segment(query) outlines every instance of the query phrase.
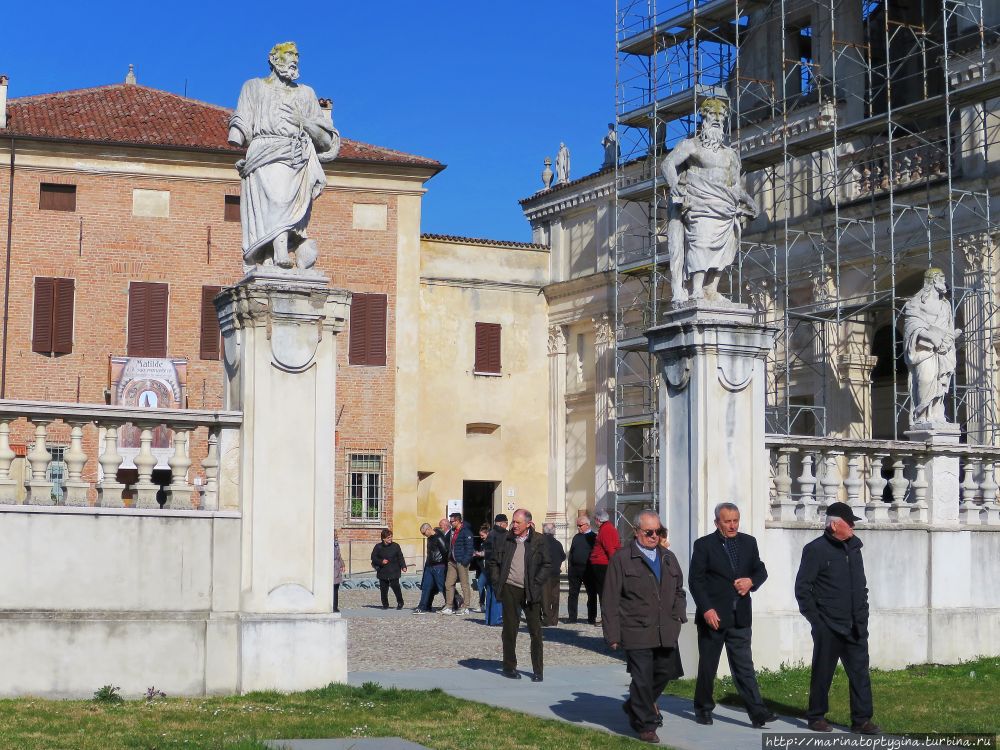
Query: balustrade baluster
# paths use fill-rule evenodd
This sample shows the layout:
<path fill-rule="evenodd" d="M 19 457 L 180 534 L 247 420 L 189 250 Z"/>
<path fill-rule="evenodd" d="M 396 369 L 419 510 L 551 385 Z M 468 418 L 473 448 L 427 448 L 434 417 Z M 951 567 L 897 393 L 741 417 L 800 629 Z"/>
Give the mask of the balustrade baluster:
<path fill-rule="evenodd" d="M 981 509 L 978 503 L 978 496 L 979 485 L 976 477 L 979 473 L 980 460 L 974 456 L 966 456 L 963 480 L 961 487 L 960 521 L 968 525 L 981 525 Z"/>
<path fill-rule="evenodd" d="M 850 505 L 854 513 L 864 519 L 865 515 L 864 510 L 864 503 L 860 500 L 861 489 L 864 484 L 860 476 L 861 465 L 863 458 L 863 454 L 856 452 L 852 452 L 848 454 L 847 469 L 847 476 L 843 481 L 848 505 Z"/>
<path fill-rule="evenodd" d="M 0 504 L 17 504 L 17 482 L 10 477 L 10 471 L 12 463 L 16 455 L 10 446 L 10 419 L 1 419 L 0 424 Z"/>
<path fill-rule="evenodd" d="M 205 483 L 203 492 L 202 509 L 207 510 L 217 510 L 219 506 L 218 481 L 220 463 L 219 458 L 219 429 L 211 426 L 208 431 L 208 444 L 207 457 L 201 462 L 205 475 Z"/>
<path fill-rule="evenodd" d="M 112 507 L 117 508 L 124 507 L 123 496 L 125 485 L 117 481 L 117 475 L 124 458 L 118 453 L 118 423 L 108 422 L 103 422 L 102 426 L 104 430 L 104 449 L 98 460 L 102 470 L 102 475 L 98 490 L 98 504 L 102 507 Z"/>
<path fill-rule="evenodd" d="M 191 499 L 193 488 L 188 481 L 188 471 L 192 462 L 189 455 L 189 440 L 190 430 L 185 427 L 174 427 L 173 452 L 168 461 L 172 474 L 172 480 L 167 492 L 167 498 L 166 507 L 171 509 L 192 510 Z"/>
<path fill-rule="evenodd" d="M 70 421 L 71 429 L 70 446 L 64 456 L 68 476 L 65 482 L 64 504 L 71 506 L 88 506 L 88 499 L 89 483 L 82 479 L 82 474 L 88 458 L 82 446 L 83 426 L 90 422 Z"/>
<path fill-rule="evenodd" d="M 819 510 L 822 511 L 829 505 L 838 501 L 841 482 L 841 475 L 838 458 L 844 453 L 838 450 L 827 450 L 824 456 L 824 469 L 823 476 L 820 482 L 823 492 L 823 501 Z"/>
<path fill-rule="evenodd" d="M 871 464 L 867 483 L 869 494 L 867 506 L 867 517 L 869 522 L 885 522 L 889 520 L 888 505 L 883 499 L 887 481 L 882 474 L 884 459 L 890 455 L 885 452 L 873 452 L 871 456 Z"/>
<path fill-rule="evenodd" d="M 893 475 L 889 482 L 892 494 L 892 502 L 890 518 L 895 521 L 904 521 L 908 519 L 909 509 L 905 502 L 906 493 L 909 483 L 904 476 L 905 460 L 909 454 L 899 453 L 893 459 L 892 467 Z"/>
<path fill-rule="evenodd" d="M 998 487 L 995 476 L 996 466 L 996 461 L 992 459 L 986 459 L 983 464 L 984 478 L 981 487 L 983 499 L 981 522 L 991 526 L 1000 525 L 1000 506 L 997 502 Z"/>
<path fill-rule="evenodd" d="M 53 420 L 45 419 L 34 419 L 30 420 L 35 424 L 35 441 L 31 451 L 26 456 L 31 468 L 31 477 L 28 483 L 29 489 L 27 503 L 33 505 L 55 505 L 52 495 L 53 483 L 47 480 L 47 472 L 51 459 L 51 455 L 47 449 L 47 425 Z"/>
<path fill-rule="evenodd" d="M 816 478 L 813 472 L 813 467 L 817 451 L 813 449 L 805 449 L 802 460 L 802 470 L 798 480 L 800 492 L 797 515 L 800 520 L 810 521 L 817 519 L 817 502 L 814 495 L 816 484 Z"/>
<path fill-rule="evenodd" d="M 914 458 L 915 466 L 915 477 L 911 485 L 913 489 L 913 499 L 909 512 L 910 520 L 921 523 L 927 523 L 928 507 L 926 500 L 926 495 L 929 484 L 926 477 L 926 466 L 928 459 L 927 454 L 917 454 Z"/>
<path fill-rule="evenodd" d="M 157 462 L 156 458 L 152 452 L 153 431 L 155 424 L 147 422 L 135 425 L 140 429 L 140 446 L 139 453 L 133 460 L 138 472 L 138 480 L 135 486 L 135 508 L 156 508 L 160 507 L 156 497 L 159 487 L 152 482 L 152 472 Z"/>

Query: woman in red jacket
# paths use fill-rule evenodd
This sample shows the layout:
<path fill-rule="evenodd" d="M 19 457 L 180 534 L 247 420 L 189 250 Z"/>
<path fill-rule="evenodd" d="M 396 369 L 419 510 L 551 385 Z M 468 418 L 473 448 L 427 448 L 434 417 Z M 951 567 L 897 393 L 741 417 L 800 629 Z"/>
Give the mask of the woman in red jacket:
<path fill-rule="evenodd" d="M 593 571 L 596 591 L 600 601 L 603 606 L 603 591 L 606 575 L 611 558 L 622 547 L 619 535 L 606 510 L 600 509 L 595 512 L 594 517 L 599 526 L 593 549 L 592 549 L 589 560 Z"/>

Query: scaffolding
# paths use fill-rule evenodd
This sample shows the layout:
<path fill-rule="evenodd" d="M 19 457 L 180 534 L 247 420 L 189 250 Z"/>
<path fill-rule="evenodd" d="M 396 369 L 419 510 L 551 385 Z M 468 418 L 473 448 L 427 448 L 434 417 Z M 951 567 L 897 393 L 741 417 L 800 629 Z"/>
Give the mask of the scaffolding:
<path fill-rule="evenodd" d="M 615 174 L 615 326 L 616 508 L 627 517 L 638 507 L 657 507 L 658 377 L 643 334 L 671 308 L 665 231 L 667 190 L 659 166 L 672 145 L 696 132 L 699 104 L 707 97 L 725 98 L 730 106 L 729 139 L 741 156 L 748 189 L 762 207 L 761 216 L 746 228 L 737 259 L 723 284 L 730 299 L 753 306 L 760 320 L 779 326 L 778 342 L 768 363 L 768 432 L 904 440 L 910 405 L 900 331 L 902 305 L 918 290 L 927 267 L 944 269 L 956 322 L 964 329 L 947 410 L 968 442 L 997 445 L 996 350 L 1000 325 L 994 281 L 1000 220 L 994 194 L 1000 186 L 1000 105 L 1000 75 L 999 10 L 985 0 L 618 0 L 616 19 L 616 123 L 621 155 Z"/>

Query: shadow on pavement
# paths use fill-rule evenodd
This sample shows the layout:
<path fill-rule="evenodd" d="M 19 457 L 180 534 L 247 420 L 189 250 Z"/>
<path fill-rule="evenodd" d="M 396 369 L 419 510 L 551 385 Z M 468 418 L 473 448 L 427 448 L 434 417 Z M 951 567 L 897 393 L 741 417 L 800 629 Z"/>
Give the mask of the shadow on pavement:
<path fill-rule="evenodd" d="M 502 661 L 496 660 L 476 658 L 461 659 L 457 662 L 458 666 L 473 670 L 491 672 L 491 673 L 502 674 Z"/>
<path fill-rule="evenodd" d="M 585 723 L 600 726 L 614 733 L 634 736 L 625 714 L 621 709 L 621 701 L 605 695 L 599 695 L 583 692 L 574 692 L 571 699 L 562 699 L 550 706 L 551 711 L 559 718 L 571 723 Z"/>

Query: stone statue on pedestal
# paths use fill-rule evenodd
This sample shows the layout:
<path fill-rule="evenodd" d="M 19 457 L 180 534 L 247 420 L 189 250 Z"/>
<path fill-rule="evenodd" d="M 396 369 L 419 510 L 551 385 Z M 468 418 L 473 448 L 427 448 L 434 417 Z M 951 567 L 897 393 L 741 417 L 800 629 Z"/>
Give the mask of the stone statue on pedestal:
<path fill-rule="evenodd" d="M 620 157 L 620 149 L 614 123 L 608 123 L 608 131 L 602 140 L 602 146 L 604 150 L 604 156 L 602 165 L 602 169 L 610 168 L 616 165 Z"/>
<path fill-rule="evenodd" d="M 673 304 L 677 306 L 689 299 L 719 302 L 725 300 L 717 291 L 722 272 L 733 262 L 741 238 L 743 221 L 757 217 L 759 211 L 756 202 L 745 190 L 741 173 L 741 161 L 737 151 L 725 143 L 724 123 L 729 111 L 728 105 L 720 99 L 706 99 L 700 107 L 701 121 L 698 133 L 678 143 L 662 162 L 661 170 L 670 190 L 667 234 Z"/>
<path fill-rule="evenodd" d="M 564 143 L 560 143 L 559 149 L 557 153 L 556 162 L 556 184 L 565 184 L 569 182 L 570 164 L 570 154 L 569 150 Z"/>
<path fill-rule="evenodd" d="M 911 400 L 910 422 L 912 427 L 948 424 L 943 407 L 956 366 L 956 339 L 963 332 L 956 328 L 944 274 L 939 268 L 926 270 L 922 290 L 903 306 L 904 357 L 909 373 L 909 388 Z"/>
<path fill-rule="evenodd" d="M 340 147 L 340 134 L 321 110 L 315 93 L 310 87 L 296 83 L 299 73 L 297 47 L 293 41 L 274 45 L 269 54 L 271 73 L 268 77 L 251 79 L 243 85 L 236 110 L 231 118 L 228 139 L 232 145 L 247 145 L 247 154 L 236 165 L 242 179 L 241 208 L 244 265 L 248 270 L 256 265 L 272 265 L 287 269 L 294 266 L 289 252 L 295 252 L 295 266 L 302 271 L 313 267 L 318 254 L 315 242 L 307 237 L 306 231 L 313 201 L 320 195 L 327 182 L 321 163 L 336 158 Z"/>

